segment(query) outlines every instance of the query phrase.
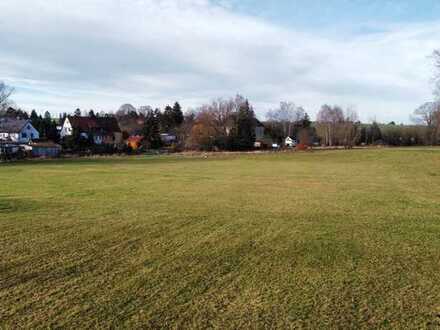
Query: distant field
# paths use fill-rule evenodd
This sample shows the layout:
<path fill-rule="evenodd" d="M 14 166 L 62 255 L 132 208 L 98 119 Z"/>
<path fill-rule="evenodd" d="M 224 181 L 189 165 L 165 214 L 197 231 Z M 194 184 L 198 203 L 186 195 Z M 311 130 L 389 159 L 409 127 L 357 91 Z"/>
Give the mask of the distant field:
<path fill-rule="evenodd" d="M 0 328 L 60 327 L 77 329 L 86 327 L 165 328 L 321 328 L 440 328 L 440 149 L 411 149 L 357 150 L 286 154 L 217 156 L 206 159 L 174 156 L 37 162 L 0 165 Z"/>

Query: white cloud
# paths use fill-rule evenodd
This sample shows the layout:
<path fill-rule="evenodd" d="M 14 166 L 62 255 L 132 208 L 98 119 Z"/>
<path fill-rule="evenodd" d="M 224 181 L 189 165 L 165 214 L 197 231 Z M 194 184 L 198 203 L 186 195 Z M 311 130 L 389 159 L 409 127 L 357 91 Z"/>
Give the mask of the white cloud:
<path fill-rule="evenodd" d="M 345 33 L 341 36 L 312 33 L 284 28 L 267 21 L 236 13 L 226 0 L 216 6 L 207 0 L 66 0 L 62 1 L 38 0 L 3 0 L 0 4 L 0 78 L 17 87 L 16 102 L 30 109 L 34 107 L 56 111 L 71 111 L 77 107 L 111 110 L 123 103 L 162 105 L 178 100 L 187 106 L 196 106 L 212 98 L 230 96 L 238 92 L 245 94 L 255 105 L 260 115 L 284 98 L 305 106 L 310 113 L 314 114 L 322 103 L 336 103 L 356 106 L 364 120 L 374 117 L 386 121 L 393 120 L 406 121 L 411 111 L 418 105 L 431 97 L 429 81 L 430 73 L 428 54 L 438 45 L 436 38 L 440 31 L 440 24 L 379 27 L 382 32 L 363 35 Z"/>

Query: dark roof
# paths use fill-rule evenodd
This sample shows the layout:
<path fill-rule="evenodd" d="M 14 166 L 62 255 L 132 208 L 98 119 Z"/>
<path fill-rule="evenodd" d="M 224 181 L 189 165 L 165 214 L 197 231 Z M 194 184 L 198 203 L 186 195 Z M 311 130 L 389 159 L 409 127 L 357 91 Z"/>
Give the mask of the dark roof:
<path fill-rule="evenodd" d="M 23 120 L 8 118 L 0 118 L 0 132 L 3 133 L 20 133 L 24 126 L 30 122 L 29 120 Z"/>
<path fill-rule="evenodd" d="M 83 132 L 92 132 L 96 133 L 109 134 L 121 132 L 121 131 L 116 118 L 114 117 L 87 117 L 73 116 L 69 116 L 68 119 L 74 129 L 77 129 Z"/>
<path fill-rule="evenodd" d="M 265 127 L 263 123 L 256 118 L 255 119 L 256 123 L 256 127 Z"/>

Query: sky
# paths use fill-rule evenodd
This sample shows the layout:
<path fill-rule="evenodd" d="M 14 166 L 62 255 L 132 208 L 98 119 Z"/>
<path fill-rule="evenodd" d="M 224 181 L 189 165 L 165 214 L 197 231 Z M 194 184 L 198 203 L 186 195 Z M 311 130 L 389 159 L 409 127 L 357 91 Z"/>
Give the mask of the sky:
<path fill-rule="evenodd" d="M 178 100 L 185 109 L 195 108 L 216 98 L 227 98 L 239 93 L 250 99 L 259 118 L 264 119 L 266 111 L 277 107 L 280 101 L 290 101 L 304 108 L 313 118 L 323 103 L 355 108 L 363 121 L 408 122 L 411 112 L 421 104 L 432 100 L 432 62 L 429 57 L 433 50 L 440 47 L 440 2 L 436 0 L 330 0 L 324 1 L 308 0 L 74 0 L 2 0 L 0 4 L 0 79 L 15 88 L 13 99 L 17 105 L 27 110 L 36 109 L 41 113 L 48 110 L 53 113 L 72 112 L 78 107 L 84 110 L 115 111 L 124 103 L 160 107 Z"/>

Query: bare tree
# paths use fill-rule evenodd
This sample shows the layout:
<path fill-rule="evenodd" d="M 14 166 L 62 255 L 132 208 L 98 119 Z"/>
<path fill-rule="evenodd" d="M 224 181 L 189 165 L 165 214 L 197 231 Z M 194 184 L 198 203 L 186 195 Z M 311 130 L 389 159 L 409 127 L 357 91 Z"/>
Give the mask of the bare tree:
<path fill-rule="evenodd" d="M 146 115 L 152 111 L 154 111 L 154 110 L 151 106 L 147 105 L 145 106 L 140 106 L 138 110 L 138 112 L 140 115 L 145 117 Z"/>
<path fill-rule="evenodd" d="M 208 106 L 204 106 L 198 110 L 197 114 L 193 114 L 192 122 L 193 122 L 190 128 L 189 135 L 186 142 L 186 146 L 191 149 L 211 150 L 214 146 L 215 139 L 218 133 L 219 129 L 216 124 L 216 120 L 214 115 L 212 111 L 210 111 Z"/>
<path fill-rule="evenodd" d="M 437 142 L 440 131 L 440 101 L 435 102 L 429 102 L 425 103 L 421 106 L 415 110 L 413 116 L 411 117 L 412 121 L 419 125 L 427 126 L 427 135 L 428 133 L 427 139 L 428 144 L 436 144 Z"/>
<path fill-rule="evenodd" d="M 239 110 L 241 106 L 248 101 L 241 95 L 237 95 L 233 98 L 227 99 L 220 98 L 215 100 L 208 104 L 203 105 L 198 109 L 197 113 L 209 113 L 209 116 L 203 115 L 203 121 L 205 124 L 209 122 L 209 125 L 216 134 L 218 136 L 224 137 L 229 135 L 231 130 L 234 125 L 234 116 Z"/>
<path fill-rule="evenodd" d="M 122 117 L 130 114 L 131 113 L 136 113 L 136 109 L 133 105 L 129 104 L 123 104 L 116 112 L 116 116 L 118 117 Z"/>
<path fill-rule="evenodd" d="M 234 111 L 240 107 L 238 105 L 241 101 L 241 99 L 234 99 L 225 100 L 221 99 L 218 99 L 212 102 L 208 107 L 211 112 L 213 116 L 214 124 L 219 135 L 226 136 L 229 132 L 230 127 L 232 126 L 231 122 Z"/>
<path fill-rule="evenodd" d="M 425 103 L 415 110 L 413 115 L 411 118 L 414 123 L 421 125 L 425 125 L 429 127 L 433 126 L 435 123 L 435 115 L 437 108 L 437 102 L 427 102 Z"/>
<path fill-rule="evenodd" d="M 317 115 L 317 132 L 323 141 L 323 144 L 327 146 L 333 146 L 339 144 L 339 133 L 340 127 L 344 122 L 344 113 L 341 107 L 337 106 L 332 107 L 328 105 L 323 105 Z"/>
<path fill-rule="evenodd" d="M 14 90 L 13 88 L 5 84 L 4 82 L 0 81 L 0 111 L 3 111 L 7 109 L 12 103 L 10 100 L 10 96 L 13 94 Z"/>
<path fill-rule="evenodd" d="M 350 149 L 354 147 L 360 135 L 360 124 L 358 115 L 356 111 L 350 108 L 344 111 L 344 120 L 342 124 L 343 142 L 345 148 Z"/>
<path fill-rule="evenodd" d="M 305 111 L 302 107 L 298 107 L 292 102 L 280 102 L 279 108 L 269 111 L 266 115 L 267 120 L 274 123 L 279 123 L 282 125 L 285 136 L 291 136 L 295 125 L 304 119 L 306 115 Z"/>

